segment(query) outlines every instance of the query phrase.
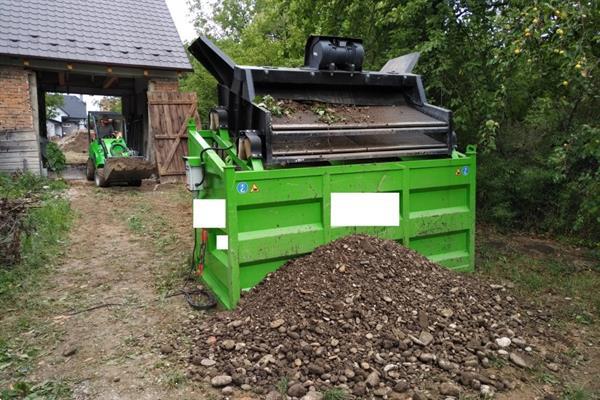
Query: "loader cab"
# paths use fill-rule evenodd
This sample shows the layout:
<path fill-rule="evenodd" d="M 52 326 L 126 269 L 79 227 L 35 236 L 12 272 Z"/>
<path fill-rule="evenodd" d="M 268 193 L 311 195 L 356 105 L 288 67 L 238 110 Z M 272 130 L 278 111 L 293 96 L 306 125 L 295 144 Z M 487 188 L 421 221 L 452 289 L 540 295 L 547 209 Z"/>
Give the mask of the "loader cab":
<path fill-rule="evenodd" d="M 88 136 L 89 142 L 102 138 L 113 138 L 122 137 L 126 142 L 127 138 L 127 130 L 125 118 L 121 114 L 114 112 L 88 112 Z"/>

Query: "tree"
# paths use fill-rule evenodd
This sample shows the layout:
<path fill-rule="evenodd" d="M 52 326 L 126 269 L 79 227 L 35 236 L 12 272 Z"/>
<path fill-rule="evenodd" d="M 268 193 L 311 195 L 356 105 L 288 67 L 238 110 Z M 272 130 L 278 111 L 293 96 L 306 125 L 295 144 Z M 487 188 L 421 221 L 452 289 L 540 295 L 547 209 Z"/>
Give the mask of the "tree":
<path fill-rule="evenodd" d="M 103 97 L 95 101 L 95 103 L 100 109 L 100 111 L 107 111 L 119 113 L 122 113 L 122 101 L 120 97 L 107 96 L 103 96 Z"/>
<path fill-rule="evenodd" d="M 460 147 L 470 143 L 479 144 L 478 194 L 480 218 L 510 228 L 543 230 L 576 234 L 590 243 L 600 243 L 600 128 L 598 117 L 600 85 L 598 69 L 600 62 L 600 8 L 597 0 L 532 0 L 499 1 L 495 0 L 228 0 L 199 15 L 196 26 L 199 32 L 208 35 L 238 64 L 259 65 L 301 66 L 303 61 L 304 43 L 309 34 L 320 34 L 359 37 L 364 40 L 366 69 L 377 70 L 389 59 L 413 51 L 422 53 L 416 72 L 422 74 L 429 101 L 452 110 Z M 201 112 L 205 115 L 215 100 L 215 81 L 199 64 L 194 62 L 195 73 L 182 79 L 182 86 L 188 90 L 197 90 Z M 191 0 L 192 8 L 200 10 L 200 0 Z"/>
<path fill-rule="evenodd" d="M 64 98 L 61 94 L 55 93 L 45 93 L 45 107 L 46 119 L 48 120 L 56 118 L 59 114 L 57 108 L 64 106 Z"/>

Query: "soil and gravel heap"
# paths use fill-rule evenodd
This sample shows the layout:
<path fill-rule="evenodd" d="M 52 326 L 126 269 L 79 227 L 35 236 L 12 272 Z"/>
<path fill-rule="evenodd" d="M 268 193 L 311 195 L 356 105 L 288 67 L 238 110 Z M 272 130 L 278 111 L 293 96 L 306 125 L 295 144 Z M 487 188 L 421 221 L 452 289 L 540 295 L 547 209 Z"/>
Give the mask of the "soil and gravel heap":
<path fill-rule="evenodd" d="M 195 328 L 195 346 L 190 359 L 190 374 L 197 379 L 203 379 L 229 392 L 236 386 L 259 393 L 261 398 L 279 398 L 275 388 L 293 398 L 319 398 L 318 393 L 336 387 L 354 398 L 404 398 L 409 395 L 417 398 L 454 396 L 475 391 L 487 396 L 495 392 L 514 388 L 518 369 L 530 367 L 545 350 L 538 341 L 548 316 L 541 311 L 529 310 L 509 293 L 505 286 L 480 282 L 475 277 L 446 270 L 420 255 L 393 242 L 364 236 L 349 236 L 317 249 L 310 255 L 291 261 L 245 295 L 235 311 L 211 314 Z"/>
<path fill-rule="evenodd" d="M 82 153 L 87 153 L 89 144 L 87 131 L 83 130 L 80 130 L 75 133 L 65 136 L 58 141 L 58 145 L 60 149 L 64 152 L 68 151 Z"/>

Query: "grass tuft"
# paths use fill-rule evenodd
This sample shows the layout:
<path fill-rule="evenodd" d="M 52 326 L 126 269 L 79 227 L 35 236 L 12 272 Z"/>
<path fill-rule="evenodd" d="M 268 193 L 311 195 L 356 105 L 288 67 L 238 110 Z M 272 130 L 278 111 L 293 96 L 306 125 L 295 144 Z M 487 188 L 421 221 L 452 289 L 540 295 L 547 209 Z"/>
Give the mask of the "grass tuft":
<path fill-rule="evenodd" d="M 323 400 L 344 400 L 348 398 L 347 394 L 343 389 L 339 388 L 329 388 L 331 389 L 326 390 L 323 395 Z"/>
<path fill-rule="evenodd" d="M 276 390 L 285 398 L 287 395 L 288 388 L 289 384 L 289 378 L 286 376 L 282 376 L 279 380 L 275 385 Z"/>

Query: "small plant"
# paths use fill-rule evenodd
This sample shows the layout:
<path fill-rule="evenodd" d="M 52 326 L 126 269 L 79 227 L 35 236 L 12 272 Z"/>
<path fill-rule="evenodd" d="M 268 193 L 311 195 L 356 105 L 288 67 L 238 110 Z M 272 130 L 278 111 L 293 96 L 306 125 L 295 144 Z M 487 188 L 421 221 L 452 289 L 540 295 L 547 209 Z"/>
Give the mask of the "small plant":
<path fill-rule="evenodd" d="M 323 122 L 327 124 L 331 124 L 345 121 L 344 117 L 337 115 L 334 109 L 326 106 L 327 105 L 319 103 L 314 105 L 310 110 L 318 116 L 319 121 Z"/>
<path fill-rule="evenodd" d="M 275 385 L 276 390 L 285 398 L 287 394 L 289 383 L 289 377 L 285 376 L 280 378 L 280 379 Z"/>
<path fill-rule="evenodd" d="M 562 398 L 565 400 L 586 400 L 595 398 L 592 393 L 588 392 L 587 390 L 582 387 L 569 386 L 565 390 Z"/>
<path fill-rule="evenodd" d="M 269 95 L 263 96 L 257 96 L 255 99 L 259 107 L 266 108 L 273 116 L 277 117 L 290 116 L 293 111 L 288 107 L 286 105 L 284 101 L 275 99 Z"/>
<path fill-rule="evenodd" d="M 133 232 L 140 233 L 142 232 L 144 227 L 143 223 L 141 219 L 138 215 L 131 215 L 131 216 L 127 218 L 128 225 L 129 227 Z"/>
<path fill-rule="evenodd" d="M 167 374 L 166 379 L 166 383 L 169 387 L 174 388 L 179 386 L 185 383 L 186 379 L 185 375 L 180 372 L 176 371 L 175 372 L 171 372 Z"/>
<path fill-rule="evenodd" d="M 55 172 L 59 173 L 66 169 L 66 159 L 64 154 L 55 142 L 49 142 L 46 148 L 46 152 L 47 164 L 48 168 Z"/>
<path fill-rule="evenodd" d="M 339 388 L 331 388 L 324 392 L 323 396 L 323 400 L 344 400 L 347 398 L 347 394 L 343 389 Z"/>

